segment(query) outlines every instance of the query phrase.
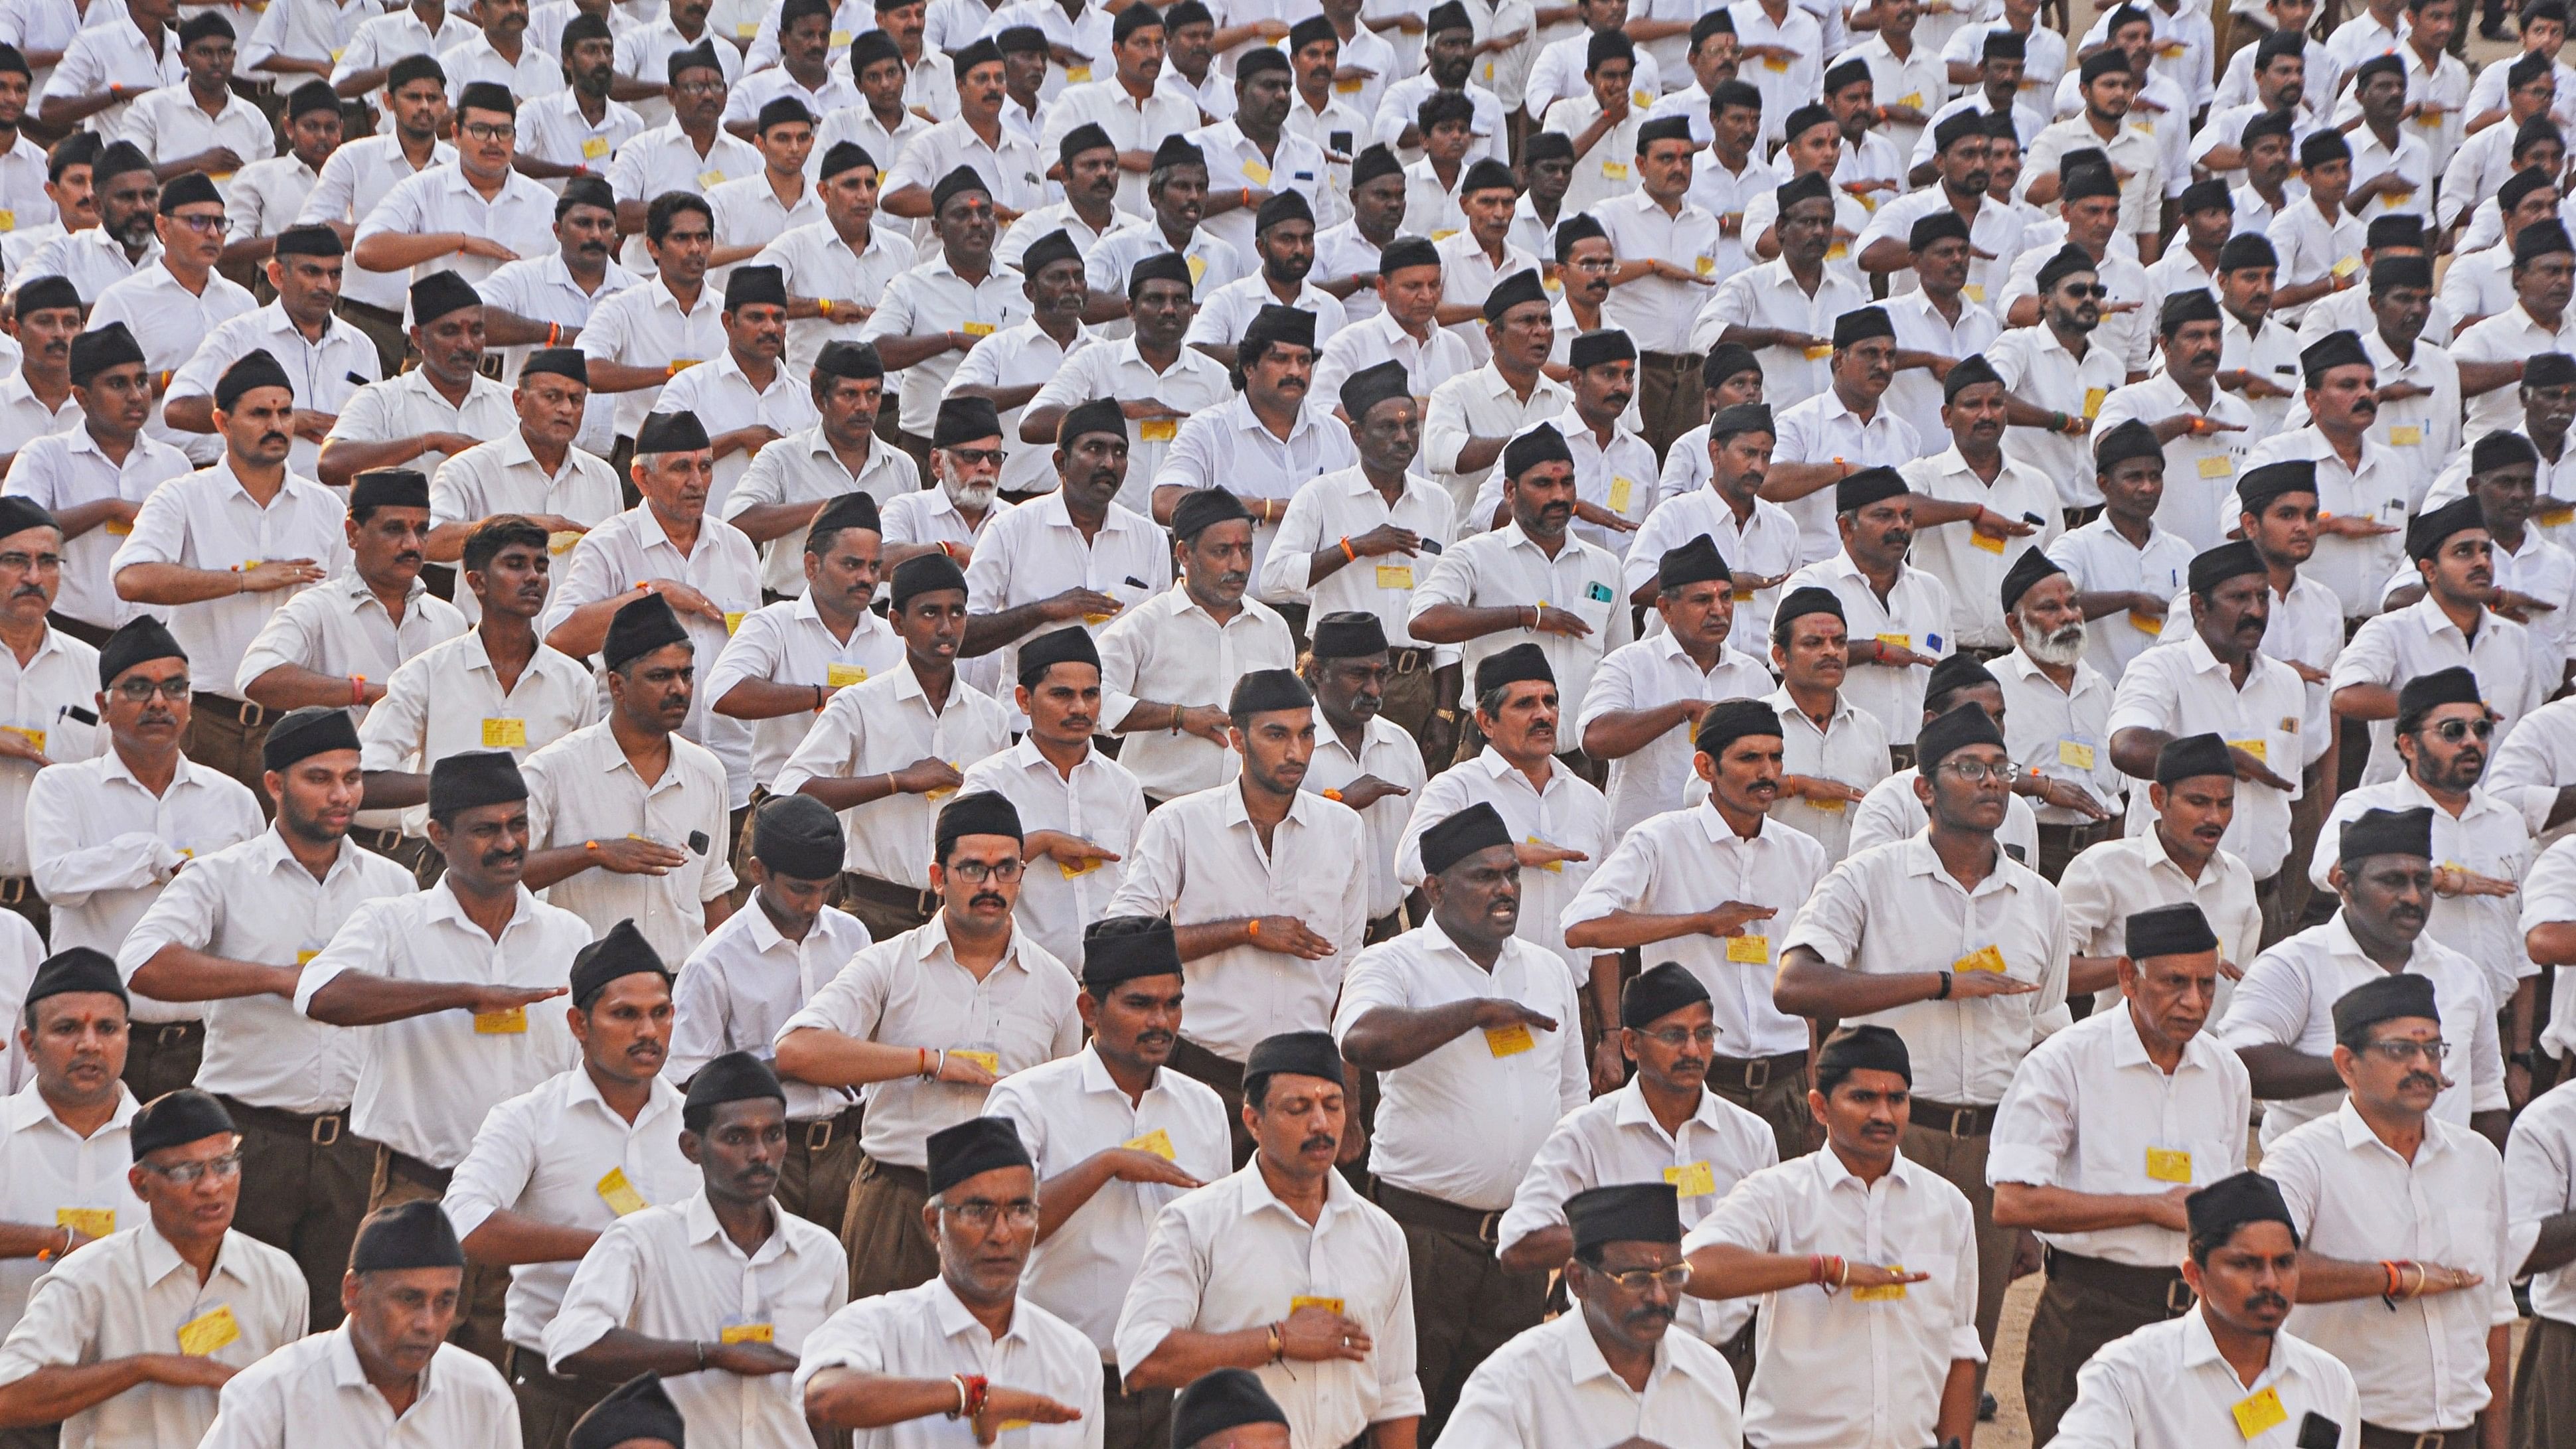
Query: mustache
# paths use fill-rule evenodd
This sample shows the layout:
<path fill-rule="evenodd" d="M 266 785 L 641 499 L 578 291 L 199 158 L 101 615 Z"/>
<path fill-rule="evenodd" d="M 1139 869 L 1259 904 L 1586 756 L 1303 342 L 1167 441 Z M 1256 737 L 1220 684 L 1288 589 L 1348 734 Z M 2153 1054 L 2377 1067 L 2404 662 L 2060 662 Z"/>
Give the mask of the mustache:
<path fill-rule="evenodd" d="M 2402 1089 L 2408 1089 L 2420 1087 L 2432 1089 L 2437 1092 L 2442 1088 L 2442 1081 L 2431 1073 L 2420 1071 L 2410 1071 L 2399 1084 Z"/>
<path fill-rule="evenodd" d="M 1301 1150 L 1335 1150 L 1339 1144 L 1337 1138 L 1330 1134 L 1319 1133 L 1308 1137 L 1301 1145 Z"/>
<path fill-rule="evenodd" d="M 2244 1308 L 2249 1311 L 2260 1309 L 2268 1309 L 2286 1313 L 2291 1306 L 2284 1295 L 2270 1290 L 2261 1290 L 2244 1300 Z"/>
<path fill-rule="evenodd" d="M 989 891 L 979 891 L 970 898 L 969 904 L 970 908 L 988 903 L 1008 909 L 1009 902 L 998 893 Z"/>

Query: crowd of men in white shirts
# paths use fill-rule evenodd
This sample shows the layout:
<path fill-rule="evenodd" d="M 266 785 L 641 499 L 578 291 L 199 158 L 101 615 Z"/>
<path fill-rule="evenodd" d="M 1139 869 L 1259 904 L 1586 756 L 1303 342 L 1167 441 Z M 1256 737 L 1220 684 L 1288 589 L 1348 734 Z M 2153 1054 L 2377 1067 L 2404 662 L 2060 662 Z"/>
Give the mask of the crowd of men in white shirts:
<path fill-rule="evenodd" d="M 2130 0 L 2046 22 L 2037 0 L 1315 0 L 468 0 L 0 0 L 0 1449 L 965 1449 L 1965 1447 L 2012 1399 L 2035 1444 L 2082 1449 L 2560 1449 L 2576 1430 L 2576 625 L 2576 89 L 2565 0 L 2477 18 L 2492 60 L 2464 63 L 2464 1 Z M 2011 1284 L 2036 1273 L 2018 1385 L 1987 1382 Z"/>

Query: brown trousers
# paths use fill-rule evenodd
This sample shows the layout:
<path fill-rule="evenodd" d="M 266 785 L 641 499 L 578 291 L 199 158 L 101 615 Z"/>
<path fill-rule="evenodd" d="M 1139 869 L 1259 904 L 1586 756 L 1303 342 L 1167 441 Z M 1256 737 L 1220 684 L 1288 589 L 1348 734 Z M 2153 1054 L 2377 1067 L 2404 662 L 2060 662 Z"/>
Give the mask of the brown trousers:
<path fill-rule="evenodd" d="M 2511 1449 L 2562 1449 L 2576 1442 L 2576 1326 L 2537 1315 L 2531 1321 L 2515 1373 L 2511 1401 Z"/>
<path fill-rule="evenodd" d="M 261 757 L 269 725 L 266 717 L 258 726 L 245 726 L 241 722 L 203 704 L 206 694 L 200 691 L 182 739 L 182 752 L 196 765 L 222 773 L 244 784 L 258 801 L 265 817 L 273 818 L 275 806 L 263 786 L 264 763 Z"/>
<path fill-rule="evenodd" d="M 147 1103 L 161 1095 L 193 1085 L 201 1064 L 204 1034 L 203 1021 L 157 1023 L 139 1021 L 129 1026 L 123 1081 L 139 1103 Z"/>
<path fill-rule="evenodd" d="M 1171 1442 L 1171 1419 L 1175 1396 L 1169 1388 L 1150 1388 L 1128 1392 L 1122 1388 L 1116 1364 L 1104 1365 L 1103 1420 L 1103 1449 L 1167 1449 Z"/>
<path fill-rule="evenodd" d="M 1408 1251 L 1415 1317 L 1416 1373 L 1426 1404 L 1418 1434 L 1423 1443 L 1435 1442 L 1471 1373 L 1516 1334 L 1540 1324 L 1545 1314 L 1549 1272 L 1511 1273 L 1502 1269 L 1491 1243 L 1473 1234 L 1427 1227 L 1405 1220 L 1398 1212 Z"/>
<path fill-rule="evenodd" d="M 348 1132 L 346 1112 L 318 1119 L 306 1118 L 302 1130 L 291 1130 L 277 1115 L 224 1098 L 240 1133 L 246 1191 L 241 1194 L 232 1226 L 253 1238 L 290 1254 L 304 1273 L 310 1292 L 310 1320 L 315 1333 L 337 1327 L 342 1319 L 340 1287 L 357 1229 L 369 1207 L 378 1144 Z"/>
<path fill-rule="evenodd" d="M 1708 420 L 1701 357 L 1685 354 L 1642 353 L 1637 364 L 1637 399 L 1644 440 L 1652 447 L 1659 463 L 1677 438 Z"/>
<path fill-rule="evenodd" d="M 507 1345 L 502 1329 L 510 1272 L 507 1267 L 482 1263 L 469 1258 L 461 1281 L 458 1314 L 447 1340 L 502 1369 Z M 394 1170 L 391 1149 L 378 1145 L 367 1211 L 371 1212 L 418 1199 L 438 1200 L 443 1193 Z"/>
<path fill-rule="evenodd" d="M 1787 1162 L 1812 1150 L 1811 1135 L 1816 1128 L 1807 1100 L 1810 1083 L 1808 1069 L 1801 1067 L 1792 1071 L 1773 1073 L 1762 1087 L 1750 1090 L 1719 1081 L 1713 1075 L 1707 1084 L 1711 1093 L 1761 1118 L 1773 1130 L 1781 1162 Z"/>
<path fill-rule="evenodd" d="M 338 306 L 338 314 L 365 335 L 375 346 L 378 352 L 382 377 L 390 380 L 399 373 L 405 360 L 408 346 L 398 314 L 344 298 Z"/>
<path fill-rule="evenodd" d="M 851 1189 L 858 1173 L 861 1155 L 858 1145 L 860 1109 L 854 1107 L 834 1118 L 788 1123 L 788 1151 L 782 1163 L 775 1196 L 780 1206 L 838 1235 L 844 1223 Z"/>
<path fill-rule="evenodd" d="M 1979 1274 L 1976 1325 L 1982 1345 L 1991 1353 L 2020 1230 L 1995 1226 L 1993 1219 L 1993 1193 L 1985 1179 L 1990 1140 L 1986 1135 L 1956 1136 L 1944 1130 L 1909 1124 L 1900 1142 L 1903 1155 L 1940 1175 L 1967 1196 L 1973 1212 Z M 1980 1366 L 1979 1382 L 1982 1390 L 1985 1368 Z"/>
<path fill-rule="evenodd" d="M 2050 1251 L 2046 1279 L 2030 1328 L 2021 1381 L 2034 1449 L 2043 1449 L 2055 1436 L 2060 1420 L 2076 1401 L 2078 1370 L 2104 1345 L 2148 1325 L 2177 1316 L 2191 1301 L 2177 1270 L 2144 1270 Z"/>
<path fill-rule="evenodd" d="M 938 1273 L 937 1251 L 922 1222 L 922 1209 L 928 1198 L 925 1175 L 919 1170 L 880 1163 L 862 1153 L 840 1233 L 849 1255 L 851 1300 L 920 1286 Z"/>
<path fill-rule="evenodd" d="M 508 1347 L 503 1367 L 519 1409 L 522 1449 L 563 1449 L 576 1422 L 616 1385 L 558 1376 L 546 1372 L 543 1354 L 514 1344 Z"/>
<path fill-rule="evenodd" d="M 867 927 L 874 941 L 881 942 L 926 925 L 930 917 L 917 909 L 898 906 L 862 894 L 853 884 L 863 878 L 844 872 L 839 906 Z"/>

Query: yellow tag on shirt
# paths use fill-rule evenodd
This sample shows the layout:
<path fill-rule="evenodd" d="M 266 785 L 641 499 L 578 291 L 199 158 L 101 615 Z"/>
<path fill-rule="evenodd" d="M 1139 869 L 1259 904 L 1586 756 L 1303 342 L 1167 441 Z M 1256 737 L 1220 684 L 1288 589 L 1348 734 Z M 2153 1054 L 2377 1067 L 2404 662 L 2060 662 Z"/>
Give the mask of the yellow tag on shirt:
<path fill-rule="evenodd" d="M 2400 192 L 2384 193 L 2381 199 L 2389 211 L 2394 212 L 2410 201 L 2413 193 L 2409 190 Z"/>
<path fill-rule="evenodd" d="M 1892 648 L 1912 650 L 1912 636 L 1908 633 L 1882 633 L 1875 636 L 1875 643 Z"/>
<path fill-rule="evenodd" d="M 974 1063 L 990 1074 L 1000 1076 L 1000 1065 L 998 1054 L 992 1051 L 952 1049 L 948 1052 L 949 1056 Z"/>
<path fill-rule="evenodd" d="M 1187 259 L 1187 264 L 1194 288 L 1203 280 L 1208 264 L 1205 258 L 1195 256 Z"/>
<path fill-rule="evenodd" d="M 1732 964 L 1768 965 L 1771 957 L 1768 935 L 1745 934 L 1723 938 L 1726 960 Z"/>
<path fill-rule="evenodd" d="M 1921 92 L 1913 92 L 1900 98 L 1895 104 L 1917 109 L 1921 109 L 1925 103 Z"/>
<path fill-rule="evenodd" d="M 1648 109 L 1654 104 L 1656 97 L 1650 92 L 1641 89 L 1632 91 L 1631 102 L 1634 107 L 1641 110 Z"/>
<path fill-rule="evenodd" d="M 2331 274 L 2338 278 L 2350 277 L 2359 271 L 2359 259 L 2352 257 L 2344 257 L 2335 262 L 2330 269 Z"/>
<path fill-rule="evenodd" d="M 1962 294 L 1970 301 L 1982 304 L 1986 299 L 1985 290 L 1981 284 L 1965 284 L 1962 289 Z"/>
<path fill-rule="evenodd" d="M 2086 390 L 2084 399 L 2083 416 L 2088 420 L 2096 418 L 2107 397 L 2107 388 L 2093 387 Z"/>
<path fill-rule="evenodd" d="M 1558 874 L 1563 874 L 1563 861 L 1549 861 L 1540 868 Z M 1538 836 L 1534 834 L 1527 837 L 1527 843 L 1534 845 L 1543 845 L 1547 843 Z"/>
<path fill-rule="evenodd" d="M 2057 757 L 2060 764 L 2071 768 L 2090 772 L 2095 768 L 2095 747 L 2075 740 L 2062 738 L 2057 742 Z"/>
<path fill-rule="evenodd" d="M 584 140 L 581 145 L 581 154 L 587 160 L 595 160 L 607 156 L 610 149 L 608 141 L 603 137 L 592 137 Z"/>
<path fill-rule="evenodd" d="M 737 24 L 736 31 L 738 38 L 749 40 L 755 38 L 758 32 L 758 24 L 754 22 L 742 22 Z"/>
<path fill-rule="evenodd" d="M 1715 258 L 1705 255 L 1701 255 L 1694 258 L 1694 267 L 1696 275 L 1705 276 L 1713 275 L 1716 267 Z"/>
<path fill-rule="evenodd" d="M 1138 432 L 1140 440 L 1148 442 L 1170 442 L 1176 437 L 1177 420 L 1167 417 L 1139 419 Z"/>
<path fill-rule="evenodd" d="M 1506 1027 L 1485 1029 L 1484 1033 L 1491 1055 L 1498 1058 L 1512 1056 L 1533 1050 L 1536 1044 L 1533 1035 L 1526 1024 L 1515 1023 Z"/>
<path fill-rule="evenodd" d="M 529 743 L 525 720 L 521 718 L 487 718 L 482 720 L 482 744 L 485 749 L 505 749 L 526 748 Z"/>
<path fill-rule="evenodd" d="M 2259 738 L 2228 740 L 2231 748 L 2242 750 L 2261 763 L 2268 764 L 2267 751 L 2267 741 Z"/>
<path fill-rule="evenodd" d="M 1612 512 L 1625 514 L 1633 498 L 1634 481 L 1624 476 L 1614 476 L 1609 493 L 1609 506 Z"/>
<path fill-rule="evenodd" d="M 1789 62 L 1785 59 L 1774 57 L 1765 57 L 1763 63 L 1766 69 L 1776 73 L 1785 73 L 1789 67 Z"/>
<path fill-rule="evenodd" d="M 1271 169 L 1265 164 L 1256 160 L 1245 162 L 1243 168 L 1245 176 L 1254 184 L 1265 186 L 1270 182 L 1272 175 Z"/>
<path fill-rule="evenodd" d="M 2151 636 L 2160 636 L 2165 623 L 2162 619 L 2133 609 L 2128 615 L 2128 620 L 2134 629 Z"/>
<path fill-rule="evenodd" d="M 772 1324 L 765 1322 L 753 1322 L 720 1326 L 720 1342 L 729 1345 L 749 1342 L 766 1344 L 774 1342 L 774 1329 Z"/>
<path fill-rule="evenodd" d="M 1484 78 L 1489 84 L 1495 79 L 1497 71 L 1497 63 L 1490 59 L 1485 62 L 1484 69 Z"/>
<path fill-rule="evenodd" d="M 1826 254 L 1828 260 L 1842 260 L 1847 258 L 1849 253 L 1848 246 L 1845 242 L 1837 240 L 1830 245 Z"/>
<path fill-rule="evenodd" d="M 55 1215 L 55 1225 L 67 1227 L 87 1238 L 100 1239 L 112 1235 L 116 1230 L 116 1211 L 111 1208 L 57 1208 Z"/>
<path fill-rule="evenodd" d="M 12 726 L 0 726 L 8 732 L 23 737 L 40 754 L 44 751 L 47 739 L 47 731 L 33 728 Z"/>
<path fill-rule="evenodd" d="M 678 372 L 699 365 L 704 359 L 690 358 L 674 358 L 670 365 L 674 375 Z"/>
<path fill-rule="evenodd" d="M 2152 1180 L 2166 1183 L 2189 1184 L 2193 1179 L 2192 1157 L 2187 1150 L 2149 1146 L 2145 1152 L 2147 1176 Z"/>
<path fill-rule="evenodd" d="M 1382 589 L 1395 589 L 1410 590 L 1415 586 L 1414 573 L 1411 565 L 1379 565 L 1375 567 L 1376 586 Z"/>
<path fill-rule="evenodd" d="M 104 530 L 112 536 L 126 536 L 132 534 L 133 528 L 132 523 L 121 520 L 111 519 L 103 523 Z"/>
<path fill-rule="evenodd" d="M 577 544 L 583 535 L 579 532 L 571 530 L 561 530 L 548 535 L 548 549 L 550 554 L 560 555 L 568 551 Z"/>
<path fill-rule="evenodd" d="M 612 1211 L 622 1217 L 642 1210 L 650 1205 L 619 1168 L 613 1168 L 595 1184 L 596 1192 Z"/>
<path fill-rule="evenodd" d="M 2394 446 L 2419 446 L 2423 439 L 2423 431 L 2421 425 L 2391 425 L 2388 440 Z"/>
<path fill-rule="evenodd" d="M 2536 521 L 2545 527 L 2562 527 L 2576 522 L 2576 508 L 2550 507 L 2538 510 L 2535 515 Z"/>
<path fill-rule="evenodd" d="M 1850 1295 L 1854 1302 L 1891 1301 L 1904 1299 L 1907 1295 L 1907 1285 L 1901 1282 L 1881 1285 L 1851 1288 Z M 1906 1271 L 1902 1264 L 1888 1264 L 1887 1271 L 1900 1274 Z"/>
<path fill-rule="evenodd" d="M 478 1034 L 524 1034 L 528 1029 L 525 1007 L 512 1007 L 505 1010 L 473 1013 L 474 1030 Z"/>
<path fill-rule="evenodd" d="M 1844 813 L 1847 801 L 1838 798 L 1832 799 L 1810 799 L 1804 802 L 1813 808 L 1826 813 Z"/>
<path fill-rule="evenodd" d="M 850 46 L 854 38 L 852 32 L 835 28 L 829 35 L 828 42 L 830 49 L 845 50 Z"/>
<path fill-rule="evenodd" d="M 724 172 L 719 169 L 710 169 L 699 174 L 697 180 L 701 188 L 711 188 L 724 182 L 727 178 Z"/>
<path fill-rule="evenodd" d="M 2005 552 L 2007 545 L 2004 539 L 1990 536 L 1972 531 L 1968 538 L 1972 546 L 1999 556 Z"/>
<path fill-rule="evenodd" d="M 1363 89 L 1364 82 L 1354 79 L 1352 80 L 1337 80 L 1334 85 L 1335 92 L 1339 94 L 1357 94 Z"/>
<path fill-rule="evenodd" d="M 1431 239 L 1436 243 L 1458 234 L 1458 229 L 1434 229 L 1431 234 Z"/>
<path fill-rule="evenodd" d="M 2248 1441 L 2287 1421 L 2287 1412 L 2280 1399 L 2277 1387 L 2268 1387 L 2231 1406 L 2230 1410 L 2241 1436 Z"/>
<path fill-rule="evenodd" d="M 1685 1164 L 1663 1168 L 1663 1180 L 1674 1187 L 1678 1197 L 1710 1196 L 1715 1193 L 1714 1173 L 1710 1162 L 1703 1160 Z"/>
<path fill-rule="evenodd" d="M 980 338 L 993 335 L 997 329 L 995 324 L 977 321 L 967 321 L 962 323 L 959 330 L 968 336 Z"/>
<path fill-rule="evenodd" d="M 321 951 L 314 949 L 299 949 L 296 953 L 296 966 L 302 967 L 318 957 Z"/>
<path fill-rule="evenodd" d="M 862 666 L 835 662 L 827 665 L 827 684 L 835 689 L 864 683 L 869 677 L 866 668 Z"/>
<path fill-rule="evenodd" d="M 1602 163 L 1601 170 L 1604 180 L 1625 181 L 1629 179 L 1629 166 L 1623 162 L 1610 161 Z"/>
<path fill-rule="evenodd" d="M 747 616 L 748 611 L 725 611 L 724 616 L 725 627 L 729 636 L 737 632 L 742 622 Z"/>
<path fill-rule="evenodd" d="M 1073 861 L 1057 861 L 1057 865 L 1062 877 L 1068 880 L 1075 879 L 1098 868 L 1103 862 L 1093 857 L 1084 857 Z"/>
<path fill-rule="evenodd" d="M 1291 1297 L 1290 1313 L 1306 1308 L 1319 1308 L 1338 1315 L 1343 1314 L 1345 1300 L 1340 1297 L 1300 1295 Z"/>
<path fill-rule="evenodd" d="M 1831 356 L 1833 349 L 1830 343 L 1809 346 L 1804 351 L 1804 355 L 1809 360 L 1823 360 Z"/>
<path fill-rule="evenodd" d="M 1091 68 L 1087 65 L 1067 66 L 1066 71 L 1066 79 L 1069 84 L 1080 84 L 1089 82 L 1091 78 Z"/>
<path fill-rule="evenodd" d="M 1956 972 L 1989 972 L 1999 974 L 2005 973 L 2008 968 L 1998 945 L 1988 944 L 1954 961 L 1952 969 Z"/>
<path fill-rule="evenodd" d="M 2236 470 L 2233 457 L 2221 454 L 2201 458 L 2197 465 L 2199 477 L 2206 479 L 2217 479 L 2233 476 Z"/>
<path fill-rule="evenodd" d="M 1740 603 L 1752 600 L 1755 595 L 1755 591 L 1749 587 L 1737 586 L 1732 589 L 1732 597 L 1735 602 Z"/>
<path fill-rule="evenodd" d="M 0 232 L 14 231 L 15 219 L 13 210 L 0 209 Z"/>
<path fill-rule="evenodd" d="M 1149 1133 L 1121 1144 L 1124 1149 L 1146 1152 L 1168 1161 L 1176 1161 L 1176 1152 L 1166 1129 L 1158 1128 Z"/>
<path fill-rule="evenodd" d="M 238 1341 L 241 1336 L 239 1325 L 229 1305 L 221 1305 L 179 1326 L 176 1337 L 180 1352 L 188 1357 L 204 1357 Z"/>

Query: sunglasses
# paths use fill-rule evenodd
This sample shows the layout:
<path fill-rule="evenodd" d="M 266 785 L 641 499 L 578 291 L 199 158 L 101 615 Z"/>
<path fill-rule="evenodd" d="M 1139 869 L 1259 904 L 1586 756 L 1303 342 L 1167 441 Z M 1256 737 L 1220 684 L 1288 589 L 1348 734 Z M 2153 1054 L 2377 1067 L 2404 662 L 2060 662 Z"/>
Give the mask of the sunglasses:
<path fill-rule="evenodd" d="M 2072 284 L 2061 288 L 2070 300 L 2083 300 L 2089 298 L 2096 300 L 2108 300 L 2109 292 L 2107 286 L 2096 284 L 2090 285 Z"/>
<path fill-rule="evenodd" d="M 2491 737 L 2495 728 L 2494 722 L 2487 719 L 2470 720 L 2450 719 L 2439 722 L 2431 727 L 2433 733 L 2444 742 L 2456 744 L 2472 735 L 2483 742 Z"/>

